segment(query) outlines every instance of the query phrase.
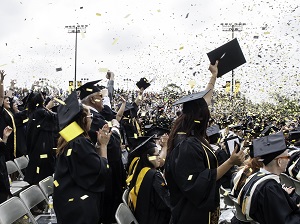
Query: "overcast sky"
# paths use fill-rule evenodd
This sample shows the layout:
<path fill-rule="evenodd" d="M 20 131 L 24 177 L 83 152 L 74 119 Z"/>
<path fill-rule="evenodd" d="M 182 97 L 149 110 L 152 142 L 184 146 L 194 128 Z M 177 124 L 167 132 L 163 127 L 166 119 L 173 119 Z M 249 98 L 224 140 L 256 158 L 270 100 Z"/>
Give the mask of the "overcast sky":
<path fill-rule="evenodd" d="M 135 88 L 135 82 L 144 77 L 150 79 L 157 77 L 149 90 L 158 90 L 169 83 L 175 83 L 185 89 L 190 89 L 190 84 L 195 82 L 195 90 L 201 90 L 209 78 L 208 66 L 209 62 L 206 53 L 231 40 L 231 32 L 223 32 L 220 23 L 231 22 L 241 22 L 246 23 L 241 32 L 235 32 L 235 36 L 238 40 L 246 59 L 247 63 L 235 70 L 236 78 L 241 81 L 241 91 L 253 99 L 267 100 L 270 93 L 277 92 L 292 94 L 296 90 L 299 97 L 300 27 L 300 8 L 296 1 L 279 0 L 275 1 L 243 0 L 212 0 L 208 1 L 192 0 L 185 1 L 173 0 L 85 0 L 0 0 L 0 7 L 0 69 L 7 71 L 6 86 L 12 78 L 17 80 L 17 86 L 30 86 L 33 81 L 40 78 L 48 78 L 54 85 L 67 89 L 68 81 L 74 79 L 75 53 L 75 34 L 69 33 L 65 25 L 88 25 L 85 34 L 78 34 L 77 79 L 88 78 L 90 80 L 103 79 L 103 84 L 106 84 L 104 70 L 108 68 L 116 73 L 116 87 Z M 219 89 L 225 85 L 226 80 L 231 80 L 231 72 L 217 80 Z M 56 72 L 56 68 L 62 68 L 62 71 Z M 133 81 L 123 81 L 129 78 Z"/>

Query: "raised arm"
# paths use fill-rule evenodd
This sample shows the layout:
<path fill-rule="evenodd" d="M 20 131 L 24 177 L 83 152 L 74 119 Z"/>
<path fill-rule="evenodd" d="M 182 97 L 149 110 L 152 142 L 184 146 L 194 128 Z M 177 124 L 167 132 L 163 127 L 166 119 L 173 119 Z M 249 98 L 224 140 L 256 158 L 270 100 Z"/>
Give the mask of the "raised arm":
<path fill-rule="evenodd" d="M 121 119 L 125 110 L 126 104 L 126 100 L 122 97 L 121 96 L 122 103 L 116 115 L 116 119 L 119 123 Z"/>
<path fill-rule="evenodd" d="M 211 73 L 211 76 L 209 81 L 206 87 L 206 90 L 210 89 L 212 91 L 210 91 L 203 97 L 206 101 L 209 106 L 211 104 L 211 100 L 213 92 L 213 91 L 217 77 L 218 73 L 218 61 L 216 61 L 215 65 L 211 65 L 210 64 L 209 69 Z"/>

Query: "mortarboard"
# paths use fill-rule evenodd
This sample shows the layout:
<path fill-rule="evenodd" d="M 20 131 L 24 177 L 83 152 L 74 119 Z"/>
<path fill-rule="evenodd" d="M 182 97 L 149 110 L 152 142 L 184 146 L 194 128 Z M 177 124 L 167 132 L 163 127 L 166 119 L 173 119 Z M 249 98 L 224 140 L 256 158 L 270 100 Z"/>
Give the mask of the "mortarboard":
<path fill-rule="evenodd" d="M 217 59 L 219 61 L 218 66 L 218 77 L 222 76 L 228 72 L 238 67 L 246 62 L 245 58 L 238 42 L 236 38 L 214 50 L 208 53 L 207 54 L 209 58 L 211 64 L 214 65 Z"/>
<path fill-rule="evenodd" d="M 212 136 L 216 134 L 220 134 L 220 130 L 219 125 L 215 125 L 208 127 L 206 131 L 206 133 L 208 137 Z"/>
<path fill-rule="evenodd" d="M 80 92 L 79 96 L 81 100 L 90 95 L 91 94 L 98 92 L 100 92 L 103 88 L 97 85 L 94 85 L 97 83 L 102 80 L 97 80 L 89 82 L 88 82 L 76 89 L 76 90 Z"/>
<path fill-rule="evenodd" d="M 129 155 L 140 156 L 149 149 L 156 147 L 157 147 L 155 141 L 155 140 L 159 138 L 154 137 L 156 136 L 154 135 L 150 136 L 144 136 L 136 138 L 135 137 L 135 142 L 136 142 L 134 147 L 136 147 L 129 153 L 131 154 Z"/>
<path fill-rule="evenodd" d="M 149 130 L 146 131 L 146 134 L 149 136 L 153 136 L 153 135 L 157 137 L 159 137 L 166 133 L 170 133 L 170 130 L 169 130 L 165 128 L 156 126 L 152 126 Z"/>
<path fill-rule="evenodd" d="M 268 136 L 270 133 L 273 127 L 273 125 L 268 125 L 268 126 L 264 128 L 260 135 L 263 136 Z"/>
<path fill-rule="evenodd" d="M 205 90 L 200 92 L 191 94 L 183 97 L 174 103 L 173 102 L 173 106 L 176 105 L 192 101 L 202 98 L 211 90 L 209 89 L 210 90 Z"/>
<path fill-rule="evenodd" d="M 31 92 L 25 96 L 21 101 L 23 102 L 23 106 L 25 110 L 26 109 L 29 101 L 30 101 L 34 94 L 32 93 L 34 92 Z"/>
<path fill-rule="evenodd" d="M 58 106 L 57 111 L 58 114 L 59 130 L 61 130 L 65 127 L 72 121 L 76 118 L 76 116 L 80 113 L 82 109 L 82 105 L 79 102 L 77 98 L 77 94 L 76 91 L 73 91 L 68 97 L 65 101 L 65 105 L 62 104 Z"/>
<path fill-rule="evenodd" d="M 256 139 L 253 140 L 253 156 L 256 157 L 260 157 L 263 159 L 263 163 L 266 165 L 272 161 L 275 158 L 282 153 L 287 149 L 284 136 L 282 132 L 278 132 L 278 133 L 270 135 Z"/>
<path fill-rule="evenodd" d="M 300 139 L 300 131 L 298 130 L 293 130 L 295 131 L 290 131 L 289 134 L 289 141 L 294 142 Z"/>
<path fill-rule="evenodd" d="M 61 66 L 60 68 L 56 68 L 56 72 L 61 71 L 62 71 L 62 70 Z"/>
<path fill-rule="evenodd" d="M 213 125 L 209 127 L 208 127 L 206 131 L 206 133 L 209 139 L 209 143 L 211 144 L 215 144 L 218 143 L 220 136 L 220 130 L 219 125 Z"/>
<path fill-rule="evenodd" d="M 132 109 L 134 109 L 134 107 L 131 103 L 127 102 L 126 103 L 125 107 L 124 112 L 128 111 Z M 118 108 L 120 108 L 122 104 L 120 104 L 122 103 L 118 104 Z"/>
<path fill-rule="evenodd" d="M 139 89 L 143 88 L 144 90 L 150 86 L 150 85 L 149 81 L 145 78 L 141 78 L 136 84 Z"/>

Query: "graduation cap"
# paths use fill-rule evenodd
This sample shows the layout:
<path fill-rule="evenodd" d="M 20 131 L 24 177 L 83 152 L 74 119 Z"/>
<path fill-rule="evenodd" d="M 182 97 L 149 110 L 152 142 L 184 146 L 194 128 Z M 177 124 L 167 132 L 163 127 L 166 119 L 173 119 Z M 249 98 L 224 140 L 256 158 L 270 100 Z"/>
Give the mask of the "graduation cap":
<path fill-rule="evenodd" d="M 131 103 L 127 102 L 126 103 L 124 111 L 125 112 L 135 108 Z M 120 108 L 122 104 L 120 104 L 122 103 L 118 104 L 118 108 Z"/>
<path fill-rule="evenodd" d="M 278 132 L 278 133 L 270 135 L 256 139 L 253 140 L 253 156 L 256 157 L 261 157 L 262 160 L 263 158 L 263 162 L 266 166 L 268 164 L 275 158 L 282 153 L 287 149 L 284 136 L 282 132 Z"/>
<path fill-rule="evenodd" d="M 210 90 L 209 88 L 209 90 L 205 90 L 200 92 L 191 94 L 183 97 L 174 103 L 173 102 L 173 106 L 184 103 L 193 101 L 199 99 L 203 98 Z"/>
<path fill-rule="evenodd" d="M 130 153 L 130 155 L 139 156 L 141 156 L 143 153 L 152 148 L 157 147 L 157 146 L 154 140 L 159 139 L 153 135 L 151 136 L 144 136 L 136 138 L 135 137 L 136 144 L 135 142 L 135 147 Z"/>
<path fill-rule="evenodd" d="M 62 70 L 61 66 L 60 68 L 56 68 L 56 72 L 62 71 Z"/>
<path fill-rule="evenodd" d="M 242 130 L 243 128 L 244 127 L 240 124 L 236 125 L 233 125 L 228 127 L 232 130 Z"/>
<path fill-rule="evenodd" d="M 88 82 L 76 89 L 76 90 L 80 92 L 79 96 L 81 100 L 82 99 L 83 99 L 91 94 L 98 92 L 99 92 L 103 89 L 102 86 L 94 85 L 97 83 L 102 80 L 96 80 L 94 81 Z"/>
<path fill-rule="evenodd" d="M 162 127 L 157 126 L 152 126 L 148 131 L 147 129 L 146 134 L 149 136 L 153 136 L 153 135 L 157 137 L 159 137 L 166 133 L 170 133 L 170 130 L 167 129 Z"/>
<path fill-rule="evenodd" d="M 214 65 L 217 60 L 219 61 L 218 66 L 218 75 L 216 76 L 220 77 L 227 73 L 228 72 L 238 67 L 246 62 L 245 58 L 238 42 L 236 38 L 218 48 L 206 54 L 209 56 L 210 63 Z"/>
<path fill-rule="evenodd" d="M 220 130 L 219 125 L 213 125 L 209 127 L 208 127 L 206 131 L 206 133 L 209 139 L 209 143 L 212 144 L 218 143 L 220 136 Z"/>
<path fill-rule="evenodd" d="M 59 105 L 57 109 L 58 118 L 59 126 L 59 130 L 61 130 L 63 129 L 69 124 L 76 119 L 77 115 L 82 111 L 82 106 L 79 102 L 77 98 L 77 94 L 76 91 L 73 91 L 68 97 L 65 101 L 65 105 Z"/>
<path fill-rule="evenodd" d="M 150 85 L 149 81 L 145 78 L 141 78 L 136 84 L 139 89 L 143 88 L 144 90 L 150 86 Z"/>
<path fill-rule="evenodd" d="M 208 137 L 218 134 L 220 134 L 220 130 L 219 125 L 214 125 L 209 127 L 208 127 L 206 131 L 206 133 Z"/>
<path fill-rule="evenodd" d="M 300 130 L 293 130 L 295 131 L 290 131 L 289 134 L 289 141 L 293 142 L 299 140 L 300 138 Z"/>

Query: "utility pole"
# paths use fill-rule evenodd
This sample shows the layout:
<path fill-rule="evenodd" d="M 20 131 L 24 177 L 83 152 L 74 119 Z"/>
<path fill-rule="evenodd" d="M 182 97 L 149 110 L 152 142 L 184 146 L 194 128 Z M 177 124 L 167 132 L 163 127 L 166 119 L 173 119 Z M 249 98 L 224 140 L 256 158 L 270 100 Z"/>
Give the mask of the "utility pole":
<path fill-rule="evenodd" d="M 246 25 L 246 23 L 241 23 L 241 22 L 239 23 L 221 23 L 222 27 L 222 31 L 228 31 L 226 32 L 231 31 L 232 33 L 232 39 L 234 39 L 234 32 L 241 32 L 242 30 L 244 25 Z M 231 89 L 231 95 L 233 98 L 234 94 L 234 70 L 232 70 L 232 74 Z"/>
<path fill-rule="evenodd" d="M 76 82 L 77 76 L 77 33 L 86 33 L 86 29 L 88 25 L 80 25 L 76 24 L 78 25 L 66 26 L 65 27 L 67 30 L 68 28 L 68 33 L 75 33 L 75 69 L 74 80 L 73 84 L 74 86 L 74 90 L 76 89 L 77 81 Z"/>

